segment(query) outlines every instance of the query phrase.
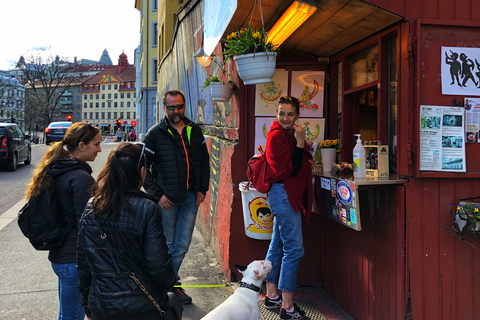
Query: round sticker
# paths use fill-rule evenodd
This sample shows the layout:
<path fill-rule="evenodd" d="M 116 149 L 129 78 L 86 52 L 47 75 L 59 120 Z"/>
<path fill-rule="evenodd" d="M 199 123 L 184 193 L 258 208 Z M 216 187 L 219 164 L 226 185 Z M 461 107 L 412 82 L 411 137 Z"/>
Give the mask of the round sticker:
<path fill-rule="evenodd" d="M 339 181 L 337 185 L 337 196 L 342 203 L 344 204 L 348 204 L 351 202 L 352 198 L 352 192 L 347 182 L 342 180 L 343 181 Z"/>

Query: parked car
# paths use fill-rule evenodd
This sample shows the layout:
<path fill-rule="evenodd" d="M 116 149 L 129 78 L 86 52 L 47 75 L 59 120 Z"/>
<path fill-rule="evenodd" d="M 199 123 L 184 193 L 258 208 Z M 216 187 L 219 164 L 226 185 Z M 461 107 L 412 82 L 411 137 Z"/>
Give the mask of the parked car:
<path fill-rule="evenodd" d="M 51 142 L 62 141 L 68 128 L 72 125 L 72 122 L 51 122 L 45 130 L 45 137 L 46 141 L 45 142 L 48 146 Z"/>
<path fill-rule="evenodd" d="M 30 137 L 29 135 L 25 135 L 21 129 L 15 123 L 0 123 L 0 166 L 7 166 L 9 171 L 16 171 L 18 163 L 23 162 L 28 166 L 31 162 L 31 146 L 29 141 Z"/>

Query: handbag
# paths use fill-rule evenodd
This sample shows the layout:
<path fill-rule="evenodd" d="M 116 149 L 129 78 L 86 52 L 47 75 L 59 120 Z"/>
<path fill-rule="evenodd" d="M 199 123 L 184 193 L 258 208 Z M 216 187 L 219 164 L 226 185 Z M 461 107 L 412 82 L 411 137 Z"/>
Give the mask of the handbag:
<path fill-rule="evenodd" d="M 148 291 L 146 287 L 139 281 L 134 272 L 131 272 L 130 276 L 139 287 L 147 296 L 152 302 L 159 312 L 162 320 L 181 320 L 183 312 L 183 307 L 175 293 L 171 292 L 167 292 L 167 304 L 164 311 L 158 303 Z M 110 243 L 108 239 L 107 235 L 103 230 L 98 220 L 94 219 L 100 231 L 102 240 L 105 240 L 106 245 L 109 251 L 109 254 L 118 272 L 119 272 L 114 253 L 115 249 Z M 121 261 L 126 268 L 126 263 L 122 260 Z M 118 253 L 117 256 L 122 257 Z"/>
<path fill-rule="evenodd" d="M 250 185 L 253 185 L 259 192 L 264 193 L 268 193 L 271 188 L 271 183 L 265 181 L 266 172 L 268 163 L 267 162 L 266 155 L 264 150 L 261 146 L 257 149 L 261 152 L 256 154 L 248 161 L 247 166 L 247 171 L 248 183 L 245 189 L 248 190 Z"/>

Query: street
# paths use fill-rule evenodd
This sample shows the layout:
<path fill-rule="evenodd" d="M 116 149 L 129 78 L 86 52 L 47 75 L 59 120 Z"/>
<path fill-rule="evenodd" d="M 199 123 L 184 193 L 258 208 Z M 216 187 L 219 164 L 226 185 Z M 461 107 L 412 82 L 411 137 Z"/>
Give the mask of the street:
<path fill-rule="evenodd" d="M 56 319 L 58 314 L 57 279 L 48 260 L 48 251 L 36 251 L 23 235 L 18 227 L 16 220 L 17 215 L 24 203 L 24 197 L 27 186 L 37 165 L 50 146 L 32 144 L 32 165 L 19 164 L 18 169 L 13 172 L 0 168 L 0 183 L 2 191 L 0 197 L 0 269 L 3 275 L 0 279 L 0 320 L 19 320 Z M 209 284 L 225 284 L 225 278 L 220 267 L 213 254 L 206 246 L 199 232 L 195 230 L 190 250 L 185 259 L 179 275 L 184 279 L 184 284 L 198 284 L 207 279 Z M 185 306 L 183 319 L 192 320 L 198 320 L 228 297 L 231 292 L 231 288 L 200 289 L 194 288 L 187 288 L 187 292 L 192 296 L 194 303 Z M 119 143 L 101 143 L 102 151 L 93 163 L 89 163 L 93 170 L 92 174 L 95 179 L 102 169 L 111 150 L 116 147 Z"/>

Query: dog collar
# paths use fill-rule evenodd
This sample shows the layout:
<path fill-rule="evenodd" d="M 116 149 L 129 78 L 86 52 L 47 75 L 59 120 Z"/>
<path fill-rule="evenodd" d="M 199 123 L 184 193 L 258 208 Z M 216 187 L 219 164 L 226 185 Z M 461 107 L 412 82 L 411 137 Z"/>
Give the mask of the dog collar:
<path fill-rule="evenodd" d="M 239 281 L 238 283 L 239 287 L 247 288 L 256 292 L 260 292 L 261 290 L 261 288 L 253 284 L 249 283 L 244 283 L 246 282 Z"/>

